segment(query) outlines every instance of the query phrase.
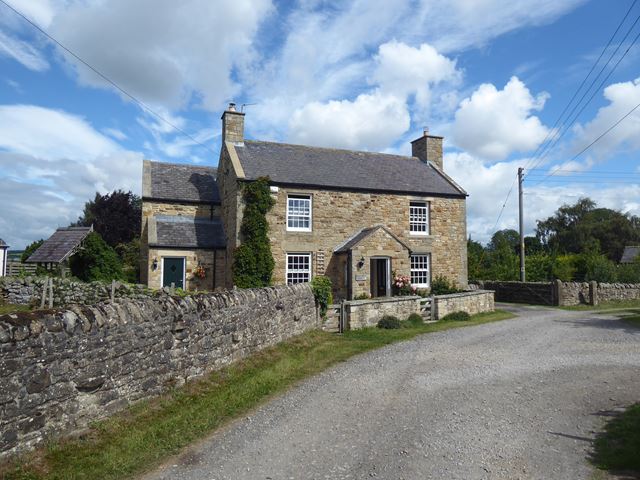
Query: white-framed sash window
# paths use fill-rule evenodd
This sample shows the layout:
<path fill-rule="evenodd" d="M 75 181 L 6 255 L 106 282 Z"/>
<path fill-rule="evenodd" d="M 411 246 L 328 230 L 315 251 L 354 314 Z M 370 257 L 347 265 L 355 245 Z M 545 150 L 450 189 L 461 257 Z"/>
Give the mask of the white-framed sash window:
<path fill-rule="evenodd" d="M 286 256 L 286 276 L 287 284 L 292 284 L 308 282 L 311 280 L 311 253 L 288 253 Z"/>
<path fill-rule="evenodd" d="M 430 254 L 412 254 L 410 260 L 411 264 L 410 268 L 411 276 L 411 284 L 418 288 L 430 288 Z"/>
<path fill-rule="evenodd" d="M 286 213 L 287 225 L 287 231 L 312 231 L 312 200 L 311 195 L 296 195 L 290 194 L 287 198 L 287 209 Z"/>
<path fill-rule="evenodd" d="M 410 204 L 409 215 L 410 235 L 429 235 L 429 202 L 421 202 L 411 201 Z"/>

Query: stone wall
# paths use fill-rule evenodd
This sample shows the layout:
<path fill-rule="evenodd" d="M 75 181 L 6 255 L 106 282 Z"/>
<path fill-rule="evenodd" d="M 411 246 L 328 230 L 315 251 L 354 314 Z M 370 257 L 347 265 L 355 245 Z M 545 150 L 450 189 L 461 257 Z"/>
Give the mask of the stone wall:
<path fill-rule="evenodd" d="M 450 313 L 463 311 L 471 315 L 487 312 L 491 312 L 495 310 L 494 297 L 494 292 L 485 290 L 477 290 L 473 291 L 454 294 L 433 296 L 431 307 L 431 318 L 434 320 L 439 320 Z"/>
<path fill-rule="evenodd" d="M 165 296 L 155 299 L 122 299 L 90 306 L 75 306 L 65 310 L 38 311 L 0 316 L 0 457 L 30 448 L 49 437 L 82 429 L 90 422 L 121 409 L 132 402 L 159 394 L 171 386 L 177 385 L 310 329 L 320 327 L 310 286 L 305 284 L 192 296 L 184 298 Z"/>
<path fill-rule="evenodd" d="M 597 301 L 598 303 L 610 301 L 633 300 L 640 299 L 640 284 L 621 284 L 617 283 L 615 284 L 599 283 L 597 291 Z"/>
<path fill-rule="evenodd" d="M 83 283 L 61 278 L 53 278 L 54 306 L 62 306 L 72 304 L 94 304 L 100 301 L 110 299 L 111 293 L 111 284 L 100 282 Z M 1 277 L 0 282 L 0 299 L 6 303 L 15 304 L 29 304 L 40 305 L 44 284 L 46 277 Z M 155 295 L 145 285 L 133 285 L 116 282 L 114 293 L 115 298 L 146 298 Z M 47 293 L 47 306 L 50 299 Z"/>
<path fill-rule="evenodd" d="M 368 327 L 375 326 L 382 317 L 386 315 L 391 315 L 403 320 L 413 313 L 420 313 L 420 303 L 421 297 L 415 296 L 407 296 L 403 297 L 397 297 L 363 300 L 356 300 L 345 302 L 345 307 L 347 318 L 347 324 L 350 330 Z"/>
<path fill-rule="evenodd" d="M 635 284 L 584 282 L 562 282 L 558 285 L 560 302 L 559 305 L 567 306 L 584 304 L 595 305 L 605 302 L 631 300 L 635 300 L 640 299 L 640 284 Z"/>
<path fill-rule="evenodd" d="M 564 282 L 557 280 L 553 282 L 505 282 L 483 281 L 478 282 L 479 287 L 495 291 L 495 300 L 497 301 L 555 306 L 571 306 L 583 304 L 596 305 L 603 302 L 640 299 L 640 284 L 613 284 L 593 282 Z"/>
<path fill-rule="evenodd" d="M 225 286 L 232 289 L 233 283 L 233 275 L 232 270 L 233 254 L 238 245 L 239 230 L 243 215 L 243 211 L 244 205 L 236 171 L 237 166 L 234 166 L 231 155 L 237 156 L 232 146 L 225 143 L 222 148 L 219 161 L 217 182 L 222 205 L 221 216 L 223 222 L 226 239 L 226 258 L 228 259 L 225 269 Z"/>

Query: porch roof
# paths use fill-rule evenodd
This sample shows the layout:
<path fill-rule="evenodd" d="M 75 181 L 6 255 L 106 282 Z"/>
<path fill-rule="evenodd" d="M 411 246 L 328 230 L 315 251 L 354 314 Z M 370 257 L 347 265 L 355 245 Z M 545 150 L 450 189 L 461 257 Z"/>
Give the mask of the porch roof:
<path fill-rule="evenodd" d="M 411 251 L 410 247 L 406 244 L 396 235 L 383 225 L 377 225 L 368 227 L 361 229 L 334 250 L 334 253 L 346 253 L 362 241 L 381 228 L 383 230 L 392 237 L 400 244 L 409 251 Z"/>

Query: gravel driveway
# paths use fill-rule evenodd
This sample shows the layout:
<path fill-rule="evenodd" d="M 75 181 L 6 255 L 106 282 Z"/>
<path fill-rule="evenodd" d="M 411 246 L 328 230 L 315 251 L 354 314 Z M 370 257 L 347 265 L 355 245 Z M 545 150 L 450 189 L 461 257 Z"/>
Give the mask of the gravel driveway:
<path fill-rule="evenodd" d="M 613 409 L 640 400 L 640 331 L 626 326 L 615 317 L 534 307 L 502 307 L 519 313 L 517 319 L 431 334 L 357 357 L 309 380 L 196 446 L 146 477 L 150 479 L 403 479 L 589 479 L 591 472 L 587 459 L 591 439 Z"/>

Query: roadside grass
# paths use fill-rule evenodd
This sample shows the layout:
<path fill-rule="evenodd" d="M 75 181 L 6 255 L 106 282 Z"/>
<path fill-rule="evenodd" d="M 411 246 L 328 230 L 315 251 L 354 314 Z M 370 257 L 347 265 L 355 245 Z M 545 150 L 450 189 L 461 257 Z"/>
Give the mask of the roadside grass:
<path fill-rule="evenodd" d="M 625 478 L 640 478 L 640 403 L 631 406 L 624 412 L 607 423 L 603 432 L 597 436 L 594 445 L 594 450 L 591 461 L 598 469 L 608 471 L 612 473 L 625 475 Z"/>
<path fill-rule="evenodd" d="M 26 305 L 4 304 L 0 303 L 0 315 L 19 312 L 29 311 L 33 308 L 28 305 Z"/>
<path fill-rule="evenodd" d="M 404 328 L 393 330 L 370 328 L 350 332 L 340 335 L 317 331 L 312 331 L 265 350 L 152 400 L 140 402 L 104 421 L 95 423 L 83 437 L 53 443 L 31 454 L 19 458 L 0 470 L 0 478 L 11 480 L 124 479 L 148 471 L 193 442 L 206 436 L 218 428 L 286 390 L 302 379 L 320 372 L 355 355 L 393 343 L 410 339 L 422 334 L 487 323 L 514 317 L 510 312 L 498 311 L 473 316 L 467 321 L 413 325 L 405 323 Z"/>
<path fill-rule="evenodd" d="M 566 306 L 556 307 L 564 310 L 577 311 L 593 311 L 612 310 L 625 309 L 636 308 L 640 308 L 640 299 L 636 299 L 634 300 L 624 300 L 604 302 L 597 305 L 586 305 Z"/>

